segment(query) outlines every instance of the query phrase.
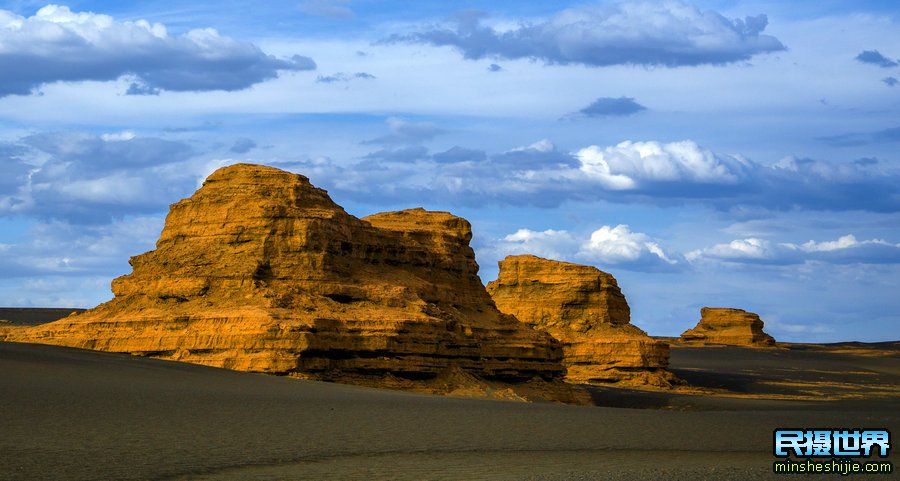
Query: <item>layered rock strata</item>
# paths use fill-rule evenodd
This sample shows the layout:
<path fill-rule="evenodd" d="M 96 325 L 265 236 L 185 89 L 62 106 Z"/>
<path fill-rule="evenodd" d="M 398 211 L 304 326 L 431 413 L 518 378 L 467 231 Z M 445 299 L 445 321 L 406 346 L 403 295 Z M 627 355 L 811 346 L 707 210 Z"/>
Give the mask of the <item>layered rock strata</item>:
<path fill-rule="evenodd" d="M 552 382 L 563 377 L 562 348 L 549 334 L 539 332 L 498 311 L 478 278 L 469 222 L 452 214 L 418 209 L 378 214 L 361 219 L 348 214 L 305 177 L 265 166 L 238 164 L 214 171 L 194 195 L 172 205 L 155 250 L 131 258 L 132 273 L 112 281 L 113 299 L 89 311 L 31 329 L 7 333 L 8 340 L 45 343 L 150 356 L 232 369 L 375 385 L 380 377 L 409 381 L 476 376 L 481 379 L 516 382 L 537 378 Z"/>
<path fill-rule="evenodd" d="M 508 256 L 501 261 L 498 279 L 488 283 L 487 289 L 499 309 L 538 329 L 549 333 L 563 344 L 567 380 L 574 383 L 605 383 L 618 382 L 628 384 L 667 386 L 676 379 L 667 369 L 669 357 L 669 344 L 650 338 L 644 331 L 630 323 L 630 308 L 614 277 L 594 267 L 544 259 L 530 255 Z"/>
<path fill-rule="evenodd" d="M 681 341 L 687 344 L 719 344 L 752 347 L 771 347 L 775 345 L 775 339 L 763 331 L 764 324 L 757 314 L 739 309 L 727 308 L 717 308 L 703 307 L 701 311 L 701 318 L 697 325 L 681 334 Z"/>

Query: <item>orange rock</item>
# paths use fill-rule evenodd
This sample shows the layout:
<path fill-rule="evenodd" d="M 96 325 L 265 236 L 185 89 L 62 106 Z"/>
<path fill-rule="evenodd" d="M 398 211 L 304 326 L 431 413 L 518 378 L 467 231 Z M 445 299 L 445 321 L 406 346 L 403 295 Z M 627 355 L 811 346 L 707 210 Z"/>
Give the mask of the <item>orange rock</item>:
<path fill-rule="evenodd" d="M 293 375 L 307 378 L 367 383 L 384 375 L 409 380 L 432 379 L 454 370 L 488 380 L 521 381 L 537 378 L 552 381 L 563 377 L 562 348 L 547 334 L 533 330 L 497 310 L 478 277 L 468 221 L 450 214 L 419 209 L 379 214 L 362 219 L 350 215 L 304 177 L 270 167 L 241 164 L 222 168 L 211 175 L 194 195 L 172 205 L 155 250 L 131 258 L 132 273 L 112 281 L 114 299 L 84 313 L 8 335 L 9 340 L 53 344 L 158 357 L 238 370 Z"/>
<path fill-rule="evenodd" d="M 757 314 L 738 309 L 703 307 L 701 311 L 701 319 L 695 327 L 682 333 L 681 339 L 684 343 L 693 344 L 721 344 L 752 347 L 770 347 L 775 345 L 775 339 L 763 331 L 764 324 Z"/>
<path fill-rule="evenodd" d="M 621 382 L 626 384 L 667 386 L 676 378 L 664 368 L 668 367 L 669 345 L 651 338 L 643 331 L 630 323 L 630 309 L 613 276 L 594 267 L 544 259 L 531 255 L 508 256 L 499 263 L 500 269 L 498 279 L 489 283 L 487 288 L 499 309 L 540 330 L 546 331 L 563 343 L 568 381 L 576 383 Z"/>

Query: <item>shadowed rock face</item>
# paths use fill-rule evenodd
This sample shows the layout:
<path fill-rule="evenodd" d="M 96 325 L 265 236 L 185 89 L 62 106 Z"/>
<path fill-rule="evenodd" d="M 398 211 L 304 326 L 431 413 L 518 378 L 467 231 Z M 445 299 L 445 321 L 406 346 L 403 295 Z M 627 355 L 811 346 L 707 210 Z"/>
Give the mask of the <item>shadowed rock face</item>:
<path fill-rule="evenodd" d="M 351 216 L 304 177 L 269 167 L 242 164 L 222 168 L 211 175 L 194 195 L 172 205 L 155 250 L 131 258 L 132 273 L 112 281 L 114 299 L 84 313 L 9 335 L 7 339 L 144 355 L 240 370 L 353 382 L 376 376 L 413 380 L 431 379 L 442 373 L 453 372 L 492 380 L 558 379 L 563 373 L 561 348 L 549 335 L 534 330 L 497 310 L 477 276 L 469 222 L 452 214 L 417 209 L 379 214 L 362 219 Z"/>
<path fill-rule="evenodd" d="M 499 263 L 500 269 L 498 279 L 489 283 L 487 289 L 499 309 L 540 330 L 546 331 L 563 343 L 567 370 L 566 379 L 574 383 L 620 382 L 631 384 L 669 385 L 676 378 L 664 369 L 668 366 L 669 344 L 652 339 L 643 331 L 630 323 L 630 309 L 613 276 L 594 267 L 544 259 L 530 255 L 508 256 Z"/>
<path fill-rule="evenodd" d="M 703 307 L 701 311 L 701 319 L 695 327 L 682 333 L 681 340 L 686 343 L 693 344 L 722 344 L 752 347 L 770 347 L 775 345 L 775 339 L 763 331 L 764 324 L 757 314 L 738 309 L 726 308 L 715 308 Z"/>

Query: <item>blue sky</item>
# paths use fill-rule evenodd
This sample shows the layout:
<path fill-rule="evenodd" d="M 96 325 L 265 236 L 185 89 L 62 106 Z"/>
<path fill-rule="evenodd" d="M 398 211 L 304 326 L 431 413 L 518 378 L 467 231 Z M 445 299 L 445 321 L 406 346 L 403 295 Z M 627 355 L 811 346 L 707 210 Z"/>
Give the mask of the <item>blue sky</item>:
<path fill-rule="evenodd" d="M 110 298 L 110 279 L 129 272 L 128 257 L 153 248 L 169 204 L 190 195 L 213 169 L 235 162 L 263 163 L 303 173 L 355 215 L 420 206 L 469 218 L 483 281 L 495 279 L 499 258 L 524 252 L 596 266 L 615 275 L 632 305 L 633 322 L 654 335 L 676 335 L 697 323 L 700 306 L 738 307 L 759 313 L 776 339 L 792 341 L 900 340 L 900 158 L 900 11 L 893 2 L 383 2 L 356 0 L 236 2 L 159 2 L 78 1 L 61 4 L 26 1 L 0 3 L 0 305 L 90 307 Z"/>

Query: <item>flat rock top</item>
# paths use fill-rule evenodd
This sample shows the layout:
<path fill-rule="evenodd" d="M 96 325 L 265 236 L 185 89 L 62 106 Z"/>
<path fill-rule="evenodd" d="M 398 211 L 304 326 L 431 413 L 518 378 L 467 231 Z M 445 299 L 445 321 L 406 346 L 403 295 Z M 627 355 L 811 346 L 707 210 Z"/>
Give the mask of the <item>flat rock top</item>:
<path fill-rule="evenodd" d="M 487 284 L 488 291 L 502 311 L 511 313 L 521 320 L 542 329 L 582 332 L 593 330 L 602 331 L 607 335 L 611 333 L 609 328 L 630 328 L 630 310 L 626 300 L 613 276 L 594 267 L 546 259 L 531 255 L 506 256 L 499 264 L 500 268 L 498 279 Z M 566 337 L 563 332 L 555 332 L 557 336 Z"/>
<path fill-rule="evenodd" d="M 754 347 L 775 346 L 775 339 L 763 331 L 764 323 L 757 314 L 740 309 L 702 307 L 701 312 L 701 319 L 695 327 L 682 333 L 681 340 L 689 343 L 710 344 L 723 344 Z"/>

